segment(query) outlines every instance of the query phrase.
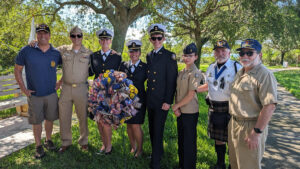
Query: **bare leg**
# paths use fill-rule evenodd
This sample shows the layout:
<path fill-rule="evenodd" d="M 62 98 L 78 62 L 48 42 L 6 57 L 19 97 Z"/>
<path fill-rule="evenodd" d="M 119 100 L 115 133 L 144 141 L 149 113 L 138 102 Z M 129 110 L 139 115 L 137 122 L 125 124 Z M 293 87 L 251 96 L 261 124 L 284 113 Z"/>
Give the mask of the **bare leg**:
<path fill-rule="evenodd" d="M 137 157 L 141 155 L 143 151 L 143 132 L 141 128 L 141 125 L 139 124 L 133 124 L 133 131 L 135 140 L 137 144 L 137 151 L 135 156 Z"/>
<path fill-rule="evenodd" d="M 33 127 L 33 133 L 36 145 L 36 147 L 40 146 L 41 144 L 41 140 L 42 128 L 42 124 L 38 124 L 36 125 L 32 125 Z"/>
<path fill-rule="evenodd" d="M 111 143 L 112 131 L 112 127 L 109 125 L 104 124 L 103 126 L 103 130 L 105 143 L 105 150 L 106 152 L 110 152 L 112 147 Z"/>
<path fill-rule="evenodd" d="M 133 125 L 131 124 L 127 124 L 127 132 L 131 147 L 130 153 L 135 153 L 136 147 L 136 142 L 134 136 Z"/>
<path fill-rule="evenodd" d="M 99 132 L 102 142 L 102 146 L 100 150 L 104 151 L 105 149 L 105 141 L 104 137 L 103 126 L 102 122 L 99 122 L 97 123 Z"/>
<path fill-rule="evenodd" d="M 46 140 L 51 140 L 51 138 L 53 127 L 53 122 L 51 121 L 45 120 L 44 124 L 46 133 Z"/>

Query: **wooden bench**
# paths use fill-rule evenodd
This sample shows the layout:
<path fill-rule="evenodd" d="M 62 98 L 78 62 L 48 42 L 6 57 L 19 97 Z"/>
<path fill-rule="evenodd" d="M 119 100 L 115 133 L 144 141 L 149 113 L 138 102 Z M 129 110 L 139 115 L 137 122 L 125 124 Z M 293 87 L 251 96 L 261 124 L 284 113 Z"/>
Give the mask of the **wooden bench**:
<path fill-rule="evenodd" d="M 8 75 L 0 76 L 0 96 L 5 96 L 12 95 L 13 93 L 14 97 L 13 98 L 3 99 L 5 100 L 0 100 L 0 111 L 7 109 L 16 107 L 16 110 L 19 115 L 24 116 L 28 116 L 27 111 L 28 113 L 27 97 L 23 94 L 22 93 L 18 84 L 17 83 L 13 74 Z M 27 82 L 23 76 L 24 82 L 25 83 Z"/>

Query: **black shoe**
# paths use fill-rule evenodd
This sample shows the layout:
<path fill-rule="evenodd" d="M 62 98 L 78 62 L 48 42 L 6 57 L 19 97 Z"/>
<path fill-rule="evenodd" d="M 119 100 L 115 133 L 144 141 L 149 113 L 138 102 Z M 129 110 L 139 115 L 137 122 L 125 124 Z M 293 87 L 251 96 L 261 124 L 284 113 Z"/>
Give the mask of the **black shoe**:
<path fill-rule="evenodd" d="M 113 147 L 110 148 L 112 149 L 108 152 L 105 152 L 105 155 L 110 155 L 112 153 Z"/>
<path fill-rule="evenodd" d="M 48 140 L 44 142 L 44 146 L 47 150 L 51 150 L 52 151 L 56 150 L 56 148 L 54 144 L 51 140 Z"/>
<path fill-rule="evenodd" d="M 45 155 L 45 153 L 42 145 L 41 145 L 37 147 L 36 148 L 35 157 L 36 159 L 40 159 L 44 157 Z"/>

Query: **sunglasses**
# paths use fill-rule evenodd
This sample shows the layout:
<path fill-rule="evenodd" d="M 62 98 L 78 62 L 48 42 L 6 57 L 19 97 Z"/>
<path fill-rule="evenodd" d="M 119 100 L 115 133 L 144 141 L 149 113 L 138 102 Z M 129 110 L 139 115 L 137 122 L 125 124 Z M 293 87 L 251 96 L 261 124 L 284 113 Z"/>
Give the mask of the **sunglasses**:
<path fill-rule="evenodd" d="M 253 56 L 254 52 L 253 51 L 249 51 L 245 52 L 241 51 L 239 53 L 240 57 L 243 57 L 245 54 L 249 57 Z"/>
<path fill-rule="evenodd" d="M 83 36 L 84 35 L 80 34 L 75 35 L 73 34 L 69 36 L 72 38 L 76 38 L 77 37 L 78 38 L 82 38 Z"/>
<path fill-rule="evenodd" d="M 152 42 L 153 41 L 157 40 L 160 41 L 164 38 L 162 37 L 151 37 Z"/>

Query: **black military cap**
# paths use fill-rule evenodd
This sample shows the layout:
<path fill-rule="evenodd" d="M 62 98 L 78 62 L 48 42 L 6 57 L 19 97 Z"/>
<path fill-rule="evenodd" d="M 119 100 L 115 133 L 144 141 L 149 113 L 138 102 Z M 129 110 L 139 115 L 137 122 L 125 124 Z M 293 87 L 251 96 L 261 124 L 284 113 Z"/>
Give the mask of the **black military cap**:
<path fill-rule="evenodd" d="M 226 48 L 230 49 L 229 45 L 226 40 L 218 40 L 214 46 L 213 50 L 215 50 L 217 48 Z"/>
<path fill-rule="evenodd" d="M 50 33 L 50 29 L 49 26 L 43 23 L 39 25 L 36 27 L 36 32 L 43 31 Z"/>
<path fill-rule="evenodd" d="M 197 48 L 195 44 L 196 43 L 192 43 L 188 45 L 183 49 L 183 53 L 186 54 L 190 54 L 194 53 L 197 54 Z"/>
<path fill-rule="evenodd" d="M 126 45 L 128 47 L 129 51 L 137 50 L 141 49 L 142 43 L 141 41 L 137 40 L 131 40 L 127 42 Z"/>

